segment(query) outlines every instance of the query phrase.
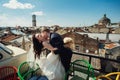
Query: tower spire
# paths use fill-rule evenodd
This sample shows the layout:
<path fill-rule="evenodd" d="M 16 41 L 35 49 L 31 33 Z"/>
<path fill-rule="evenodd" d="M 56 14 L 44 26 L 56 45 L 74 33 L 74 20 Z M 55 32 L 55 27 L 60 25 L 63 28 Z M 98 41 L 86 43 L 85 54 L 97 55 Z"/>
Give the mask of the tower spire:
<path fill-rule="evenodd" d="M 104 14 L 105 19 L 106 18 L 106 14 Z"/>

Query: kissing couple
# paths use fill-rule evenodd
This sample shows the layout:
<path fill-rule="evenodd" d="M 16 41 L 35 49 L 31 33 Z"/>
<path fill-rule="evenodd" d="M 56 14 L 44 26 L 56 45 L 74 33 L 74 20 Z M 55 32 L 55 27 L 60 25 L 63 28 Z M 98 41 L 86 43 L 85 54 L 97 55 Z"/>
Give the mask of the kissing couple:
<path fill-rule="evenodd" d="M 68 47 L 70 46 L 64 46 L 66 45 L 63 40 L 63 39 L 59 34 L 55 33 L 50 33 L 50 30 L 48 28 L 44 27 L 45 28 L 41 29 L 41 32 L 33 35 L 32 38 L 32 43 L 33 41 L 31 48 L 28 53 L 28 61 L 31 61 L 32 60 L 39 64 L 40 68 L 42 71 L 42 75 L 46 76 L 47 79 L 43 79 L 46 80 L 64 80 L 65 75 L 68 71 L 70 66 L 70 63 L 72 55 L 72 50 Z M 65 39 L 64 37 L 64 40 L 65 40 L 70 39 L 68 40 L 69 42 L 66 41 L 65 42 L 69 43 L 72 40 L 72 39 L 67 38 Z M 33 80 L 32 78 L 31 80 Z M 39 80 L 38 78 L 37 80 Z"/>

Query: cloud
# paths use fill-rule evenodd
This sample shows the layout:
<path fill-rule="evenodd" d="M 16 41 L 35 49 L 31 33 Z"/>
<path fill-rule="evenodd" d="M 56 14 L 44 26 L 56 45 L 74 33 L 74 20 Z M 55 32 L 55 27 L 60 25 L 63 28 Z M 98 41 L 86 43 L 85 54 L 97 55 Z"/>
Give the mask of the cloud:
<path fill-rule="evenodd" d="M 22 16 L 23 17 L 19 16 L 20 17 L 13 16 L 9 16 L 5 14 L 0 14 L 0 26 L 12 26 L 13 27 L 17 25 L 24 26 L 31 26 L 31 20 L 29 20 L 26 18 Z M 12 19 L 12 20 L 11 21 L 11 19 Z"/>
<path fill-rule="evenodd" d="M 6 20 L 7 19 L 7 15 L 5 14 L 0 14 L 0 23 L 2 20 Z"/>
<path fill-rule="evenodd" d="M 7 23 L 8 19 L 8 16 L 5 14 L 0 14 L 0 26 L 5 25 L 3 24 Z"/>
<path fill-rule="evenodd" d="M 24 3 L 24 4 L 19 2 L 16 0 L 11 0 L 7 3 L 4 3 L 3 6 L 4 7 L 12 9 L 31 9 L 35 7 L 35 6 L 29 3 Z"/>
<path fill-rule="evenodd" d="M 33 15 L 34 14 L 40 16 L 46 15 L 42 12 L 44 11 L 38 11 L 30 13 Z"/>
<path fill-rule="evenodd" d="M 54 22 L 52 20 L 48 20 L 47 22 Z"/>

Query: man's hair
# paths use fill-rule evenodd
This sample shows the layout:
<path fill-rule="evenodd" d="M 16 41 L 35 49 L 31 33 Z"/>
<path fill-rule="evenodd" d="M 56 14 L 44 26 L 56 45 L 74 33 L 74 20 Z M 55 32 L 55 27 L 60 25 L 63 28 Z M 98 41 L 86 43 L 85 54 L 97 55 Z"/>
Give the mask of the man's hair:
<path fill-rule="evenodd" d="M 50 33 L 50 30 L 46 27 L 42 27 L 41 32 L 46 32 Z"/>

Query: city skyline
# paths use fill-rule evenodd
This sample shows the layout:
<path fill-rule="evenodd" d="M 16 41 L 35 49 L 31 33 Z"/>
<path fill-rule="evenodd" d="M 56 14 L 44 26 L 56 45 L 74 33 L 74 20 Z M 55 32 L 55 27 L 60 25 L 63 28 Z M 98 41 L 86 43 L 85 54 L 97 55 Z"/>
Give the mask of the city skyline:
<path fill-rule="evenodd" d="M 58 0 L 37 0 L 0 0 L 0 26 L 32 26 L 32 16 L 33 14 L 37 15 L 37 26 L 50 26 L 54 25 L 65 26 L 74 26 L 78 27 L 83 26 L 90 26 L 99 22 L 97 21 L 99 20 L 104 16 L 102 15 L 107 14 L 107 17 L 111 19 L 111 22 L 120 22 L 120 9 L 119 11 L 120 4 L 120 0 Z"/>

